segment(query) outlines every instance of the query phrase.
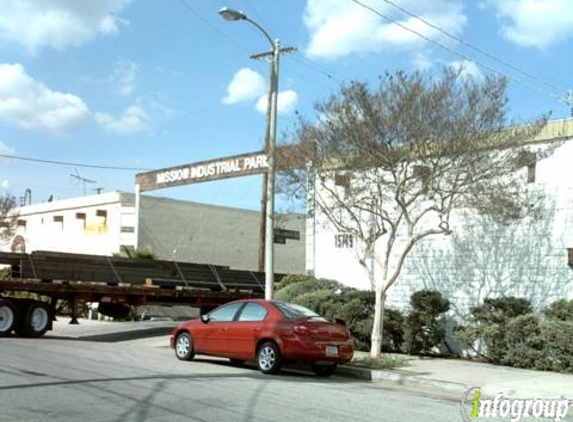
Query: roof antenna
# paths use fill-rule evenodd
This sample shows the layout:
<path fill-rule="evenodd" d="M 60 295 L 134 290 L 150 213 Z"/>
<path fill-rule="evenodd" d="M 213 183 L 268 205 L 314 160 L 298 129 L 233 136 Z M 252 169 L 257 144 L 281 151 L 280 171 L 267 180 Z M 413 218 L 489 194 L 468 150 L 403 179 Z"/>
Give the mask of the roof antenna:
<path fill-rule="evenodd" d="M 81 176 L 77 168 L 75 168 L 75 174 L 69 174 L 70 176 L 78 181 L 78 184 L 82 184 L 83 186 L 83 191 L 85 197 L 86 195 L 86 184 L 89 183 L 94 184 L 98 183 L 94 180 L 92 180 L 88 179 Z"/>

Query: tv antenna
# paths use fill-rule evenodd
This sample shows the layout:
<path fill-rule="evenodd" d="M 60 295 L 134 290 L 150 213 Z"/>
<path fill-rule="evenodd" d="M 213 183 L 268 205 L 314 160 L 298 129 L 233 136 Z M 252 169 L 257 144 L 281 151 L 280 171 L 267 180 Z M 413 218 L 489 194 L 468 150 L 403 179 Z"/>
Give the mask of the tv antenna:
<path fill-rule="evenodd" d="M 94 180 L 88 179 L 84 177 L 81 176 L 77 168 L 74 169 L 75 173 L 69 173 L 70 177 L 71 177 L 77 181 L 77 183 L 82 185 L 83 187 L 83 193 L 85 197 L 86 195 L 86 186 L 88 183 L 90 184 L 94 184 L 98 183 Z"/>

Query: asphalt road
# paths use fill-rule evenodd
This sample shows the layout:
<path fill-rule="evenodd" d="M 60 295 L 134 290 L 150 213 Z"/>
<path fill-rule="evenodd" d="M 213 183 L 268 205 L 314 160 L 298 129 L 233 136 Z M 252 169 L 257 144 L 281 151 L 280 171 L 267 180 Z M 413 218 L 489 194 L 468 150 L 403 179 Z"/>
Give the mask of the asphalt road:
<path fill-rule="evenodd" d="M 163 346 L 166 336 L 159 339 L 147 339 L 114 343 L 57 339 L 0 338 L 0 421 L 82 422 L 125 421 L 295 421 L 299 422 L 316 421 L 425 421 L 461 421 L 456 401 L 427 397 L 413 392 L 385 390 L 383 385 L 335 376 L 328 379 L 320 379 L 311 374 L 287 371 L 277 376 L 262 375 L 255 368 L 230 366 L 225 360 L 199 358 L 192 362 L 178 362 L 171 349 Z"/>

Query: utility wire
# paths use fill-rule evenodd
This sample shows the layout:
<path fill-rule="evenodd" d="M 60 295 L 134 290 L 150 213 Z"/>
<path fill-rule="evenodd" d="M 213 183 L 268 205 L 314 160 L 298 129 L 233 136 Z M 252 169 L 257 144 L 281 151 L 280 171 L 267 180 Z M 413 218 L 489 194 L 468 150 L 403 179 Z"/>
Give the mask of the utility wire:
<path fill-rule="evenodd" d="M 540 83 L 561 93 L 566 93 L 565 89 L 561 88 L 550 82 L 546 81 L 539 77 L 531 73 L 521 69 L 510 63 L 489 53 L 482 48 L 474 46 L 467 41 L 457 36 L 452 34 L 414 13 L 404 8 L 398 4 L 390 0 L 380 0 L 399 10 L 407 15 L 416 19 L 422 22 L 426 25 L 434 29 L 452 39 L 475 51 L 480 53 L 497 62 Z"/>
<path fill-rule="evenodd" d="M 96 165 L 81 163 L 64 162 L 60 161 L 33 158 L 17 156 L 5 154 L 0 154 L 0 157 L 11 159 L 27 161 L 49 164 L 71 166 L 78 167 L 91 168 L 111 170 L 136 171 L 147 171 L 152 169 L 146 168 L 124 167 L 112 166 L 100 165 Z"/>
<path fill-rule="evenodd" d="M 341 83 L 342 79 L 335 75 L 321 68 L 312 62 L 306 59 L 302 56 L 293 55 L 289 57 L 293 60 L 315 71 L 316 72 L 320 73 L 329 79 Z"/>
<path fill-rule="evenodd" d="M 183 7 L 221 36 L 245 53 L 250 54 L 250 51 L 245 46 L 241 44 L 214 25 L 204 17 L 185 0 L 177 0 Z M 340 83 L 342 79 L 320 68 L 320 67 L 313 63 L 303 59 L 295 58 L 295 55 L 285 56 L 290 57 L 295 61 L 311 69 L 316 72 L 321 74 L 329 79 L 334 80 Z M 258 13 L 250 3 L 248 3 L 255 12 L 256 15 L 260 17 Z"/>
<path fill-rule="evenodd" d="M 467 56 L 420 33 L 385 15 L 376 9 L 365 4 L 358 0 L 349 0 L 377 15 L 387 21 L 396 25 L 409 32 L 414 34 L 423 39 L 465 60 L 473 62 L 477 65 L 490 72 L 504 77 L 529 89 L 553 98 L 561 102 L 566 102 L 566 99 L 546 90 L 529 84 L 516 77 L 508 75 L 504 73 Z"/>
<path fill-rule="evenodd" d="M 185 0 L 177 0 L 182 6 L 194 15 L 200 20 L 207 25 L 221 36 L 231 43 L 244 52 L 249 53 L 248 49 L 236 41 L 231 37 L 214 25 L 207 19 L 205 18 L 194 8 Z"/>

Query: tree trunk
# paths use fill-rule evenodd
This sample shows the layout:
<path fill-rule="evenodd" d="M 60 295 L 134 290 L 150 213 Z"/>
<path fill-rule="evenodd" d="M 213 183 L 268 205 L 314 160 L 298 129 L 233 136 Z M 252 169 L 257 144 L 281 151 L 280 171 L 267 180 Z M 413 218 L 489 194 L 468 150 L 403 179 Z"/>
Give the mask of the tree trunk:
<path fill-rule="evenodd" d="M 373 329 L 371 337 L 371 349 L 370 354 L 371 358 L 381 358 L 381 353 L 383 330 L 383 323 L 385 303 L 385 292 L 382 286 L 378 287 L 378 285 L 376 289 L 375 300 L 375 308 L 373 325 Z"/>

